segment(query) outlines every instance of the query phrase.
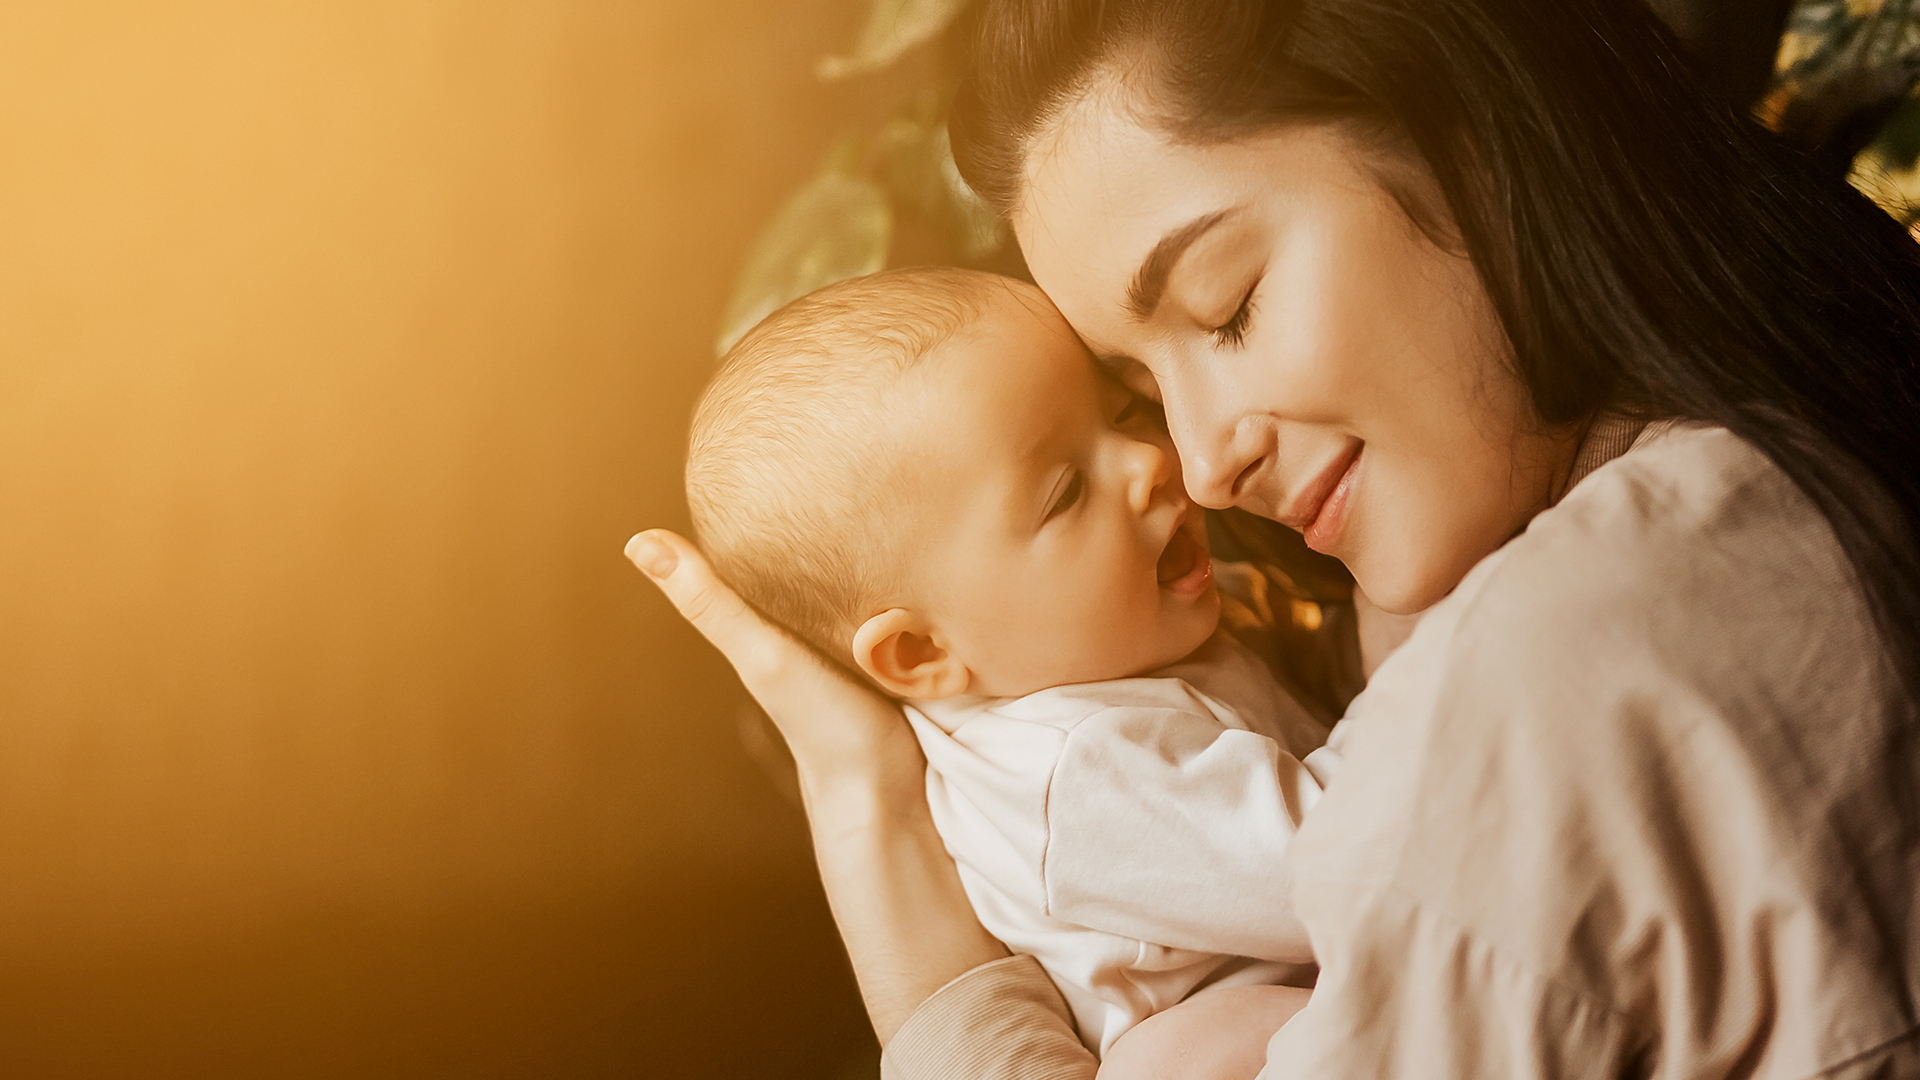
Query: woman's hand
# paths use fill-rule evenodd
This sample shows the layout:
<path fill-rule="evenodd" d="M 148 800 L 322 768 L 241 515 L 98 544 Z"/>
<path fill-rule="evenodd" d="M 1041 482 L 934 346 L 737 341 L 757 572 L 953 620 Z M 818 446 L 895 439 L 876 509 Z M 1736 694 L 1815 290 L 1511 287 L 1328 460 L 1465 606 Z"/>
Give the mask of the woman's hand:
<path fill-rule="evenodd" d="M 626 548 L 626 555 L 661 588 L 671 602 L 732 664 L 747 689 L 765 709 L 790 746 L 806 789 L 841 778 L 864 777 L 871 782 L 897 778 L 904 771 L 918 785 L 925 762 L 898 706 L 754 610 L 716 576 L 702 554 L 690 542 L 667 530 L 653 530 L 633 536 Z"/>
<path fill-rule="evenodd" d="M 1004 946 L 981 926 L 965 896 L 952 860 L 935 830 L 925 795 L 925 760 L 900 708 L 753 610 L 719 579 L 695 546 L 669 531 L 653 530 L 633 536 L 625 549 L 629 558 L 658 585 L 685 618 L 722 652 L 786 738 L 795 757 L 822 877 L 878 1037 L 885 1044 L 923 1000 L 955 976 L 1007 954 Z"/>

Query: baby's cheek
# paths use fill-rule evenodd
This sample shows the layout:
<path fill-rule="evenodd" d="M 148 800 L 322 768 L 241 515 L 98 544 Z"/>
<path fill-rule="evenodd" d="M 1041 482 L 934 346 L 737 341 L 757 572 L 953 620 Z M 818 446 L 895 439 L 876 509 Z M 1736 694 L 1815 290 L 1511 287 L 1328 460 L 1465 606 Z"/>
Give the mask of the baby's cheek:
<path fill-rule="evenodd" d="M 1000 648 L 1008 660 L 1025 668 L 1029 677 L 1048 684 L 1091 681 L 1115 677 L 1116 664 L 1125 664 L 1124 649 L 1128 639 L 1123 617 L 1097 588 L 1089 586 L 1084 591 L 1053 596 L 1047 603 L 1030 607 L 1024 618 L 1006 622 Z"/>
<path fill-rule="evenodd" d="M 1172 629 L 1157 589 L 1150 593 L 1137 587 L 1129 588 L 1116 584 L 1107 587 L 1085 614 L 1081 637 L 1103 657 L 1107 666 L 1140 667 L 1143 662 L 1156 659 L 1165 649 Z"/>

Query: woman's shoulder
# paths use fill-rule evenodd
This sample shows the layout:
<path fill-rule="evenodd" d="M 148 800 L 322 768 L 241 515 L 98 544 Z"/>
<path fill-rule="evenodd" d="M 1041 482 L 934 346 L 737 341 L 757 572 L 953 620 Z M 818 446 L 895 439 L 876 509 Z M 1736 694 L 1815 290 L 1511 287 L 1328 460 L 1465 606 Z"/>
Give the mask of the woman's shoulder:
<path fill-rule="evenodd" d="M 1537 516 L 1515 544 L 1510 562 L 1522 566 L 1537 560 L 1591 555 L 1611 555 L 1610 563 L 1630 572 L 1655 572 L 1675 561 L 1686 562 L 1732 543 L 1763 536 L 1813 543 L 1840 552 L 1823 517 L 1783 471 L 1754 447 L 1722 427 L 1664 423 L 1645 430 L 1627 452 L 1587 474 L 1556 506 Z"/>
<path fill-rule="evenodd" d="M 1697 527 L 1719 517 L 1734 504 L 1762 500 L 1753 507 L 1773 517 L 1818 518 L 1818 511 L 1801 495 L 1791 479 L 1761 451 L 1722 426 L 1664 420 L 1643 428 L 1624 453 L 1595 468 L 1550 511 L 1535 520 L 1550 530 L 1559 522 L 1578 518 L 1595 508 L 1636 496 L 1662 498 L 1663 523 L 1683 528 Z"/>
<path fill-rule="evenodd" d="M 1608 650 L 1684 645 L 1683 655 L 1714 653 L 1714 643 L 1743 635 L 1738 623 L 1768 622 L 1791 634 L 1846 628 L 1863 635 L 1871 621 L 1846 558 L 1825 518 L 1784 472 L 1759 451 L 1722 427 L 1665 425 L 1642 435 L 1628 452 L 1592 472 L 1505 548 L 1461 617 L 1466 640 L 1494 639 L 1509 648 Z"/>

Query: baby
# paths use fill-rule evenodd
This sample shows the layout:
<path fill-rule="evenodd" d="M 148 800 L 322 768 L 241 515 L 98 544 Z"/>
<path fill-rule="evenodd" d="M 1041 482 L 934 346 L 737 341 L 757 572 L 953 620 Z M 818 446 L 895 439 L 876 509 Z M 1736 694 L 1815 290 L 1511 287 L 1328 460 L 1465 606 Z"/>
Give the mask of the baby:
<path fill-rule="evenodd" d="M 1261 663 L 1223 633 L 1203 514 L 1185 496 L 1177 459 L 1156 406 L 1100 375 L 1071 329 L 1036 288 L 988 274 L 928 268 L 875 275 L 819 290 L 769 317 L 733 347 L 695 413 L 687 470 L 689 499 L 700 540 L 719 570 L 752 604 L 901 700 L 928 759 L 928 795 L 935 821 L 982 923 L 1013 950 L 1035 955 L 1062 991 L 1084 1042 L 1104 1057 L 1103 1077 L 1127 1071 L 1195 1076 L 1257 1073 L 1268 1037 L 1305 999 L 1314 954 L 1290 908 L 1284 851 L 1334 762 L 1322 727 L 1278 687 Z"/>

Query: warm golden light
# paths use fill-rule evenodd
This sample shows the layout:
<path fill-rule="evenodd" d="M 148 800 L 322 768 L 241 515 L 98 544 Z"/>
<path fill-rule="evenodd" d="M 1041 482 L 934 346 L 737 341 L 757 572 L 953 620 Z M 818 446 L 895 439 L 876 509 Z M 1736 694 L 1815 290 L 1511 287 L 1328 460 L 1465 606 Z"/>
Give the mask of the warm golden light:
<path fill-rule="evenodd" d="M 815 62 L 848 39 L 856 13 L 828 3 L 431 3 L 23 4 L 0 11 L 0 878 L 0 1072 L 10 1076 L 826 1076 L 865 1055 L 869 1036 L 819 897 L 799 815 L 739 748 L 732 676 L 620 558 L 625 537 L 645 525 L 685 526 L 678 471 L 684 427 L 742 251 L 864 91 L 815 81 Z"/>

